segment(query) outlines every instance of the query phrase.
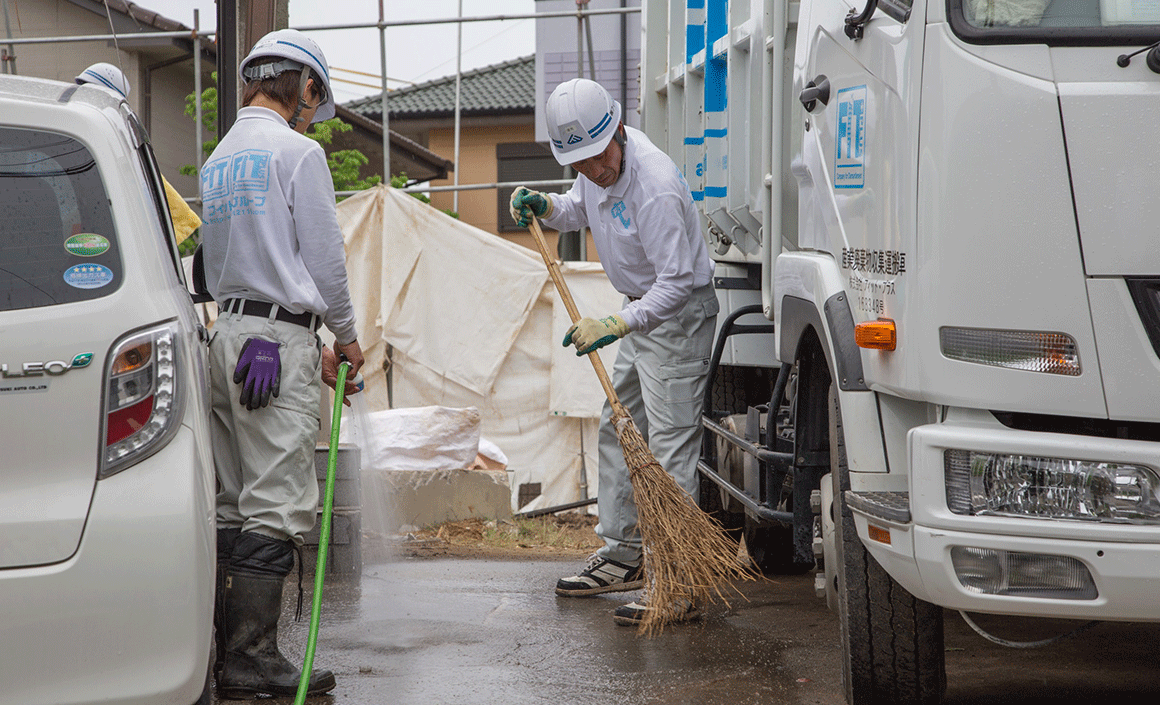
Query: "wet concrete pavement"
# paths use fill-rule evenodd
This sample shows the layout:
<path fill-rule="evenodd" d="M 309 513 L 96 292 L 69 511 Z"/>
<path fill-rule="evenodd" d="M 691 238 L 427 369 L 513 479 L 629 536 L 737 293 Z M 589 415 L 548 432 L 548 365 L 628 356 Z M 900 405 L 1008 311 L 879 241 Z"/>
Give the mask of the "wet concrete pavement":
<path fill-rule="evenodd" d="M 315 666 L 333 669 L 339 684 L 331 695 L 307 700 L 311 704 L 486 705 L 567 704 L 748 705 L 762 703 L 842 705 L 837 619 L 813 593 L 811 574 L 743 585 L 746 598 L 734 600 L 731 607 L 708 606 L 701 621 L 672 628 L 650 640 L 612 622 L 613 608 L 639 596 L 639 592 L 580 598 L 559 598 L 551 591 L 556 579 L 577 569 L 581 561 L 399 558 L 365 566 L 361 578 L 331 579 L 326 584 Z M 973 634 L 956 614 L 947 615 L 948 704 L 1155 703 L 1160 695 L 1160 625 L 1101 625 L 1046 649 L 1014 650 L 994 645 Z M 300 663 L 307 635 L 311 581 L 308 574 L 303 622 L 293 623 L 293 583 L 288 583 L 280 638 L 286 654 Z M 1039 639 L 1075 629 L 1076 623 L 1016 624 L 1012 620 L 979 617 L 980 624 L 1009 639 Z M 266 705 L 290 704 L 291 699 L 268 699 Z"/>

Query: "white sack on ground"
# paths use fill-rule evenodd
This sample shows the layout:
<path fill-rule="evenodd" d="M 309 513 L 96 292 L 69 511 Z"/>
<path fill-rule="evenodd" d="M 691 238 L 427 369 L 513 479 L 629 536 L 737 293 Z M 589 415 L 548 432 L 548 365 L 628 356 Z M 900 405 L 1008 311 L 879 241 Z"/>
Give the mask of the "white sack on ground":
<path fill-rule="evenodd" d="M 367 415 L 368 429 L 360 433 L 350 424 L 340 425 L 340 440 L 345 443 L 360 442 L 362 471 L 394 471 L 459 470 L 471 467 L 480 449 L 480 414 L 477 408 L 450 408 L 437 406 L 376 411 Z M 365 440 L 355 437 L 366 434 Z"/>

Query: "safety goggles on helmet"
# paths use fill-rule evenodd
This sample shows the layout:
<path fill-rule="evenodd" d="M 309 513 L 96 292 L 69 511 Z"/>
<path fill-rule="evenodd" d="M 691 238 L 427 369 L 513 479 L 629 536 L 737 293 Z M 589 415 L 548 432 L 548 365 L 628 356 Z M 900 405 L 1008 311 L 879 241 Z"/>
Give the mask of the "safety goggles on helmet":
<path fill-rule="evenodd" d="M 617 132 L 621 121 L 622 111 L 620 103 L 614 100 L 603 87 L 593 81 L 579 78 L 567 81 L 557 86 L 548 99 L 545 110 L 547 127 L 552 154 L 561 165 L 570 164 L 602 154 Z"/>

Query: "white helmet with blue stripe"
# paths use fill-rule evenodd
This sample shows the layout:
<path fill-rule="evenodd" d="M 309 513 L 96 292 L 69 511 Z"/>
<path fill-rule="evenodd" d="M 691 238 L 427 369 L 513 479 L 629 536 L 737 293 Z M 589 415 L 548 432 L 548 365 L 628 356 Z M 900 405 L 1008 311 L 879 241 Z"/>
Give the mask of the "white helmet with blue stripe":
<path fill-rule="evenodd" d="M 565 82 L 556 87 L 548 99 L 545 110 L 547 129 L 551 144 L 552 153 L 561 165 L 570 164 L 599 155 L 606 149 L 619 127 L 622 115 L 622 108 L 601 85 L 588 79 L 576 78 Z"/>
<path fill-rule="evenodd" d="M 300 31 L 291 29 L 284 29 L 271 32 L 260 38 L 239 66 L 239 74 L 244 83 L 274 77 L 287 70 L 300 70 L 307 67 L 322 95 L 322 101 L 319 105 L 312 122 L 318 122 L 334 117 L 335 113 L 334 95 L 330 83 L 328 64 L 319 45 Z M 286 60 L 248 68 L 257 58 L 278 57 Z"/>
<path fill-rule="evenodd" d="M 92 65 L 76 76 L 75 81 L 78 85 L 89 84 L 104 88 L 123 98 L 127 98 L 130 91 L 129 83 L 120 69 L 108 63 L 100 62 Z"/>

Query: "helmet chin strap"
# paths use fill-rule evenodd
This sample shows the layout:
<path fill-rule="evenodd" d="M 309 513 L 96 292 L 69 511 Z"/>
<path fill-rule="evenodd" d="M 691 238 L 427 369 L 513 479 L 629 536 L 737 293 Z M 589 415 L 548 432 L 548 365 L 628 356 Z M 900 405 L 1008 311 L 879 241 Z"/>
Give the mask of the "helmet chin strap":
<path fill-rule="evenodd" d="M 298 90 L 299 99 L 294 114 L 288 122 L 291 129 L 296 129 L 296 126 L 301 119 L 301 114 L 304 109 L 310 107 L 305 98 L 305 94 L 307 83 L 311 76 L 311 70 L 309 66 L 303 65 Z"/>
<path fill-rule="evenodd" d="M 618 178 L 624 174 L 625 164 L 625 147 L 627 140 L 625 133 L 624 135 L 623 125 L 617 127 L 617 129 L 612 138 L 620 145 L 622 153 L 620 163 L 620 169 L 618 174 Z"/>

